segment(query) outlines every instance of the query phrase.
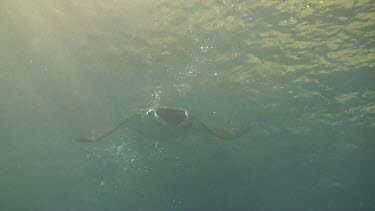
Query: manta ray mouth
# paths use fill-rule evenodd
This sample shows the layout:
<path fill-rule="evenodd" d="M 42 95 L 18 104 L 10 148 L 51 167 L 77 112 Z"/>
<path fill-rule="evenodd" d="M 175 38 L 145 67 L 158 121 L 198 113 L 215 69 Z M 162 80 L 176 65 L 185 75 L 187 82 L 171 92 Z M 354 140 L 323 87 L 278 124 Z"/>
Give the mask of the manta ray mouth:
<path fill-rule="evenodd" d="M 161 119 L 161 120 L 169 125 L 176 127 L 180 126 L 183 123 L 189 118 L 189 114 L 188 111 L 180 109 L 164 107 L 158 107 L 160 108 L 155 108 L 149 109 L 146 113 L 147 117 L 149 115 L 151 115 L 157 118 Z"/>

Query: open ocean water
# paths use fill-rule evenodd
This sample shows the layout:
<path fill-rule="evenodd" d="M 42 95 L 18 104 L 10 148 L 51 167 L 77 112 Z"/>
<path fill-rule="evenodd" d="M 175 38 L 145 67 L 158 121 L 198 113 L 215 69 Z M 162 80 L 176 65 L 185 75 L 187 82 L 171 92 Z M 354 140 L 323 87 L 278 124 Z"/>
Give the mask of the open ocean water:
<path fill-rule="evenodd" d="M 375 2 L 371 0 L 203 0 L 32 0 L 0 0 L 0 211 L 49 211 L 114 210 L 145 211 L 192 210 L 317 211 L 375 211 Z M 83 137 L 102 133 L 111 129 L 128 117 L 158 107 L 168 107 L 185 109 L 214 130 L 251 127 L 251 131 L 235 140 L 227 141 L 218 139 L 199 126 L 169 133 L 162 137 L 142 133 L 143 125 L 131 124 L 129 129 L 122 127 L 99 142 L 85 144 L 75 141 Z"/>

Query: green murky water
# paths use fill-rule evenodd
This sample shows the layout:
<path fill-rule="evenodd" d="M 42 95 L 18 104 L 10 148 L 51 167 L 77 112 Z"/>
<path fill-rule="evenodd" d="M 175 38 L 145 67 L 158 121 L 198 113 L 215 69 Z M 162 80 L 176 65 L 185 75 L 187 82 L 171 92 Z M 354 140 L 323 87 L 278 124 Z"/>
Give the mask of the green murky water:
<path fill-rule="evenodd" d="M 100 0 L 51 1 L 2 0 L 0 9 L 0 210 L 236 210 L 276 211 L 281 210 L 375 210 L 374 130 L 375 126 L 375 53 L 374 42 L 375 4 L 370 0 L 311 1 L 307 0 L 272 1 L 212 0 L 201 1 L 161 0 Z M 250 133 L 234 141 L 227 142 L 219 140 L 200 130 L 188 130 L 176 137 L 165 139 L 158 139 L 121 128 L 99 143 L 83 144 L 75 142 L 76 138 L 108 130 L 129 116 L 159 105 L 185 109 L 214 129 L 253 127 Z"/>

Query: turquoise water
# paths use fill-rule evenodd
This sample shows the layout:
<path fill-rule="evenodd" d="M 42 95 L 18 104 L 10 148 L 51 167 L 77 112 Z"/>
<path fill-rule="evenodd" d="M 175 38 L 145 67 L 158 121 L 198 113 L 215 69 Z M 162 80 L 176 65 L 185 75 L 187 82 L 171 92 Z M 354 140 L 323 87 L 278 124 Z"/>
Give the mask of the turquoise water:
<path fill-rule="evenodd" d="M 333 1 L 273 1 L 209 0 L 205 1 L 155 0 L 90 1 L 2 0 L 0 9 L 0 210 L 255 210 L 259 211 L 300 210 L 375 210 L 375 183 L 374 146 L 375 109 L 374 36 L 375 6 L 372 0 L 356 1 L 345 0 Z M 121 128 L 99 142 L 84 144 L 75 141 L 80 138 L 105 132 L 133 114 L 146 112 L 149 108 L 165 106 L 184 109 L 215 130 L 252 126 L 249 133 L 235 140 L 225 141 L 217 139 L 198 126 L 161 138 Z"/>

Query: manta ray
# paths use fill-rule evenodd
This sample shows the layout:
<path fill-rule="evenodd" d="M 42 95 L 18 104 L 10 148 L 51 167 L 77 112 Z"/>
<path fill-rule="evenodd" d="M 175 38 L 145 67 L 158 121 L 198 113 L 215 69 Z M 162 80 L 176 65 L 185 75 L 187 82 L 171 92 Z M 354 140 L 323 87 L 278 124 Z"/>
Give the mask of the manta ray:
<path fill-rule="evenodd" d="M 87 143 L 96 142 L 102 140 L 116 131 L 120 129 L 135 130 L 142 134 L 146 134 L 149 136 L 154 137 L 179 136 L 190 130 L 202 130 L 207 132 L 218 139 L 223 140 L 232 140 L 240 137 L 249 132 L 251 128 L 250 126 L 242 129 L 231 129 L 218 131 L 210 128 L 202 121 L 194 116 L 186 110 L 182 109 L 166 107 L 160 107 L 147 110 L 147 112 L 135 114 L 127 118 L 112 129 L 104 133 L 99 133 L 76 140 L 82 143 Z"/>

